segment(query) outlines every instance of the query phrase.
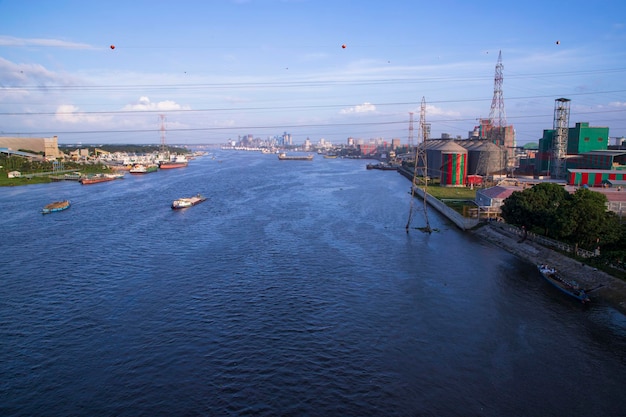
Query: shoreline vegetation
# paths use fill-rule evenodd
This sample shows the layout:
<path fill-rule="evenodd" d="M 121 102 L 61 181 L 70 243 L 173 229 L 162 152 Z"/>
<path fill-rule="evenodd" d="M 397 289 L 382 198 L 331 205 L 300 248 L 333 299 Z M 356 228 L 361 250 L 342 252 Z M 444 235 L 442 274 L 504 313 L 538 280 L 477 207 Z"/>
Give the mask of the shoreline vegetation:
<path fill-rule="evenodd" d="M 602 300 L 622 313 L 626 315 L 626 282 L 594 267 L 588 265 L 578 260 L 543 246 L 530 240 L 520 241 L 519 236 L 505 229 L 501 223 L 495 222 L 490 222 L 470 232 L 481 239 L 502 248 L 511 253 L 535 265 L 546 264 L 557 269 L 562 276 L 568 280 L 575 281 L 584 288 L 595 288 L 590 294 L 591 299 L 597 298 Z"/>

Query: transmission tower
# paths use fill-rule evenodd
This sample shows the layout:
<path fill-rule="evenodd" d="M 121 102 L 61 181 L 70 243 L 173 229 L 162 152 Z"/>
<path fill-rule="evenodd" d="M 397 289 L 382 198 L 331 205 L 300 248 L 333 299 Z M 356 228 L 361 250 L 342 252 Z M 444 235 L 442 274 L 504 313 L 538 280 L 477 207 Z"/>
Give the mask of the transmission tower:
<path fill-rule="evenodd" d="M 505 134 L 506 124 L 507 126 L 502 87 L 503 83 L 503 72 L 502 55 L 500 50 L 495 70 L 494 85 L 494 93 L 491 105 L 489 119 L 491 128 L 488 137 L 491 141 L 497 145 L 504 146 Z"/>
<path fill-rule="evenodd" d="M 165 125 L 166 117 L 163 113 L 159 115 L 161 121 L 160 128 L 160 152 L 164 155 L 165 155 L 169 154 L 168 149 L 165 138 L 166 134 L 166 129 Z"/>
<path fill-rule="evenodd" d="M 507 125 L 502 86 L 503 84 L 503 68 L 501 51 L 499 51 L 498 60 L 495 69 L 494 86 L 494 90 L 488 123 L 485 127 L 486 132 L 485 136 L 488 142 L 494 144 L 503 149 L 505 145 L 506 125 Z M 491 171 L 494 167 L 494 157 L 486 146 L 479 154 L 479 159 L 477 164 L 476 173 L 482 175 L 489 177 Z M 497 165 L 501 172 L 504 167 L 504 161 L 508 158 L 501 150 L 497 155 L 498 160 Z M 480 126 L 485 126 L 482 122 Z"/>
<path fill-rule="evenodd" d="M 554 123 L 553 125 L 555 133 L 553 140 L 551 177 L 552 176 L 557 179 L 561 179 L 566 178 L 565 165 L 567 149 L 570 108 L 570 100 L 565 98 L 560 98 L 555 100 L 554 119 Z"/>
<path fill-rule="evenodd" d="M 413 112 L 409 112 L 409 125 L 408 144 L 408 151 L 410 152 L 413 147 L 414 134 L 413 117 Z"/>
<path fill-rule="evenodd" d="M 424 96 L 422 99 L 420 110 L 420 115 L 418 135 L 419 142 L 416 147 L 415 154 L 415 161 L 411 189 L 411 199 L 409 217 L 405 227 L 407 234 L 413 217 L 416 188 L 421 187 L 424 194 L 422 199 L 423 203 L 423 211 L 426 225 L 421 230 L 430 233 L 432 232 L 429 222 L 427 212 L 427 198 L 428 172 L 426 146 L 426 140 L 428 135 L 428 131 L 426 127 L 425 116 L 426 105 Z"/>

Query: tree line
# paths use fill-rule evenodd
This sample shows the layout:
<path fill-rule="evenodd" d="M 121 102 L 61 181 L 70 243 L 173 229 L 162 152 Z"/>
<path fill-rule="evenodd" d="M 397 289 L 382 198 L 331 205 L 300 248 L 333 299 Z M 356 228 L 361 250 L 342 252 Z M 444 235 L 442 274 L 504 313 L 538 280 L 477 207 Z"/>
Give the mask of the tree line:
<path fill-rule="evenodd" d="M 602 246 L 603 253 L 614 259 L 622 260 L 626 254 L 626 230 L 616 213 L 607 210 L 608 199 L 604 194 L 592 191 L 587 188 L 580 188 L 573 193 L 568 192 L 563 186 L 553 183 L 541 183 L 522 191 L 515 191 L 505 200 L 501 209 L 501 216 L 506 222 L 536 233 L 588 250 L 594 250 Z"/>

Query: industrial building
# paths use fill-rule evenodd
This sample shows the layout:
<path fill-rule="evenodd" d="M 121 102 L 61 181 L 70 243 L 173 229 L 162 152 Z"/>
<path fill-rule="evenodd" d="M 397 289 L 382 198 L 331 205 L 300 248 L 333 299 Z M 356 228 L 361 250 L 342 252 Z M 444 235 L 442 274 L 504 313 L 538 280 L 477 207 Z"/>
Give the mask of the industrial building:
<path fill-rule="evenodd" d="M 0 137 L 0 148 L 6 148 L 8 153 L 15 153 L 13 151 L 25 150 L 35 153 L 42 153 L 46 159 L 55 159 L 63 155 L 59 150 L 58 145 L 58 136 L 54 136 L 50 138 L 17 137 Z"/>
<path fill-rule="evenodd" d="M 565 169 L 612 169 L 614 157 L 619 155 L 613 151 L 607 151 L 609 140 L 609 127 L 592 127 L 587 123 L 576 123 L 575 127 L 567 129 L 565 148 Z M 543 136 L 539 141 L 539 148 L 535 158 L 535 176 L 541 176 L 554 175 L 553 165 L 555 161 L 555 148 L 557 139 L 557 129 L 550 129 L 543 132 Z"/>

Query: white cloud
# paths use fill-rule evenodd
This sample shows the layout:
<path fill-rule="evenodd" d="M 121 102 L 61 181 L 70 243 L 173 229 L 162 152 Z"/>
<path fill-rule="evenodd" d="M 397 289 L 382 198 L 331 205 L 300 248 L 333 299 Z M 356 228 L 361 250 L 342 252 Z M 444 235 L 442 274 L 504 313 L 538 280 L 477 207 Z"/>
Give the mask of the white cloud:
<path fill-rule="evenodd" d="M 356 106 L 340 110 L 340 114 L 351 114 L 368 113 L 375 112 L 376 110 L 376 106 L 368 102 L 365 102 L 361 105 L 356 105 Z"/>
<path fill-rule="evenodd" d="M 455 111 L 445 110 L 436 106 L 427 104 L 425 110 L 426 114 L 429 116 L 434 116 L 432 115 L 439 116 L 453 117 L 457 117 L 461 116 L 461 112 Z M 419 108 L 415 114 L 419 115 Z"/>
<path fill-rule="evenodd" d="M 33 38 L 20 38 L 8 36 L 0 36 L 0 46 L 27 47 L 35 46 L 44 47 L 55 47 L 71 49 L 95 49 L 92 45 L 81 43 L 64 41 L 57 39 Z"/>
<path fill-rule="evenodd" d="M 101 123 L 111 119 L 111 117 L 99 114 L 90 114 L 82 112 L 79 108 L 73 105 L 69 104 L 58 105 L 56 112 L 55 117 L 57 121 L 67 123 L 73 124 L 84 123 Z"/>
<path fill-rule="evenodd" d="M 134 104 L 131 104 L 124 106 L 123 111 L 159 111 L 182 110 L 190 110 L 190 106 L 183 106 L 173 101 L 169 100 L 154 103 L 150 101 L 149 97 L 143 96 Z"/>

